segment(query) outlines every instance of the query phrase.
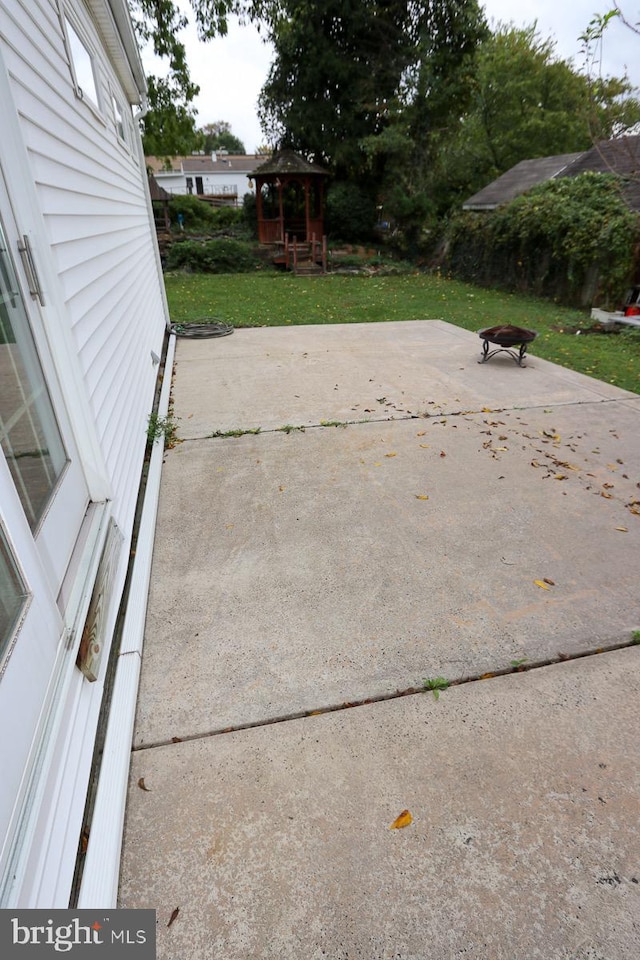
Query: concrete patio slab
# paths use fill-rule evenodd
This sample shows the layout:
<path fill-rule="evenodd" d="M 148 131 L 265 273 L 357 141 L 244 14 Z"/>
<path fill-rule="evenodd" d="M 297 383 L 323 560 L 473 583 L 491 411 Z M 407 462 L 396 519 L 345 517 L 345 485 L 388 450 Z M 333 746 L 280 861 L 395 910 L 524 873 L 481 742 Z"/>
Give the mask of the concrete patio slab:
<path fill-rule="evenodd" d="M 388 693 L 418 684 L 425 675 L 457 678 L 507 667 L 514 659 L 540 660 L 623 642 L 640 623 L 637 600 L 640 512 L 640 410 L 612 401 L 366 424 L 182 443 L 166 454 L 163 477 L 135 743 L 157 743 Z"/>
<path fill-rule="evenodd" d="M 535 357 L 535 342 L 522 370 L 505 353 L 479 365 L 482 341 L 475 334 L 442 321 L 411 321 L 385 323 L 345 324 L 237 330 L 232 336 L 209 340 L 179 341 L 177 355 L 181 373 L 174 386 L 174 410 L 181 438 L 197 438 L 237 428 L 273 429 L 287 424 L 308 425 L 325 420 L 377 420 L 435 411 L 448 413 L 485 407 L 515 407 L 639 397 Z"/>
<path fill-rule="evenodd" d="M 436 699 L 426 694 L 205 739 L 133 752 L 119 906 L 158 909 L 158 960 L 453 960 L 634 960 L 640 953 L 640 749 L 637 735 L 640 649 L 634 647 L 546 668 L 450 688 Z M 402 830 L 388 827 L 405 808 L 414 821 Z"/>
<path fill-rule="evenodd" d="M 613 650 L 640 627 L 637 590 L 640 537 L 640 397 L 531 357 L 523 370 L 503 354 L 480 366 L 478 337 L 440 322 L 237 331 L 231 338 L 179 343 L 173 392 L 182 442 L 165 454 L 123 852 L 119 906 L 157 908 L 159 960 L 635 960 L 640 954 L 640 749 L 637 735 L 640 647 Z M 395 695 L 431 677 L 467 678 L 559 657 L 583 658 L 456 685 L 440 694 Z M 259 427 L 262 433 L 211 439 L 212 432 Z M 412 812 L 409 827 L 388 828 L 403 809 Z"/>

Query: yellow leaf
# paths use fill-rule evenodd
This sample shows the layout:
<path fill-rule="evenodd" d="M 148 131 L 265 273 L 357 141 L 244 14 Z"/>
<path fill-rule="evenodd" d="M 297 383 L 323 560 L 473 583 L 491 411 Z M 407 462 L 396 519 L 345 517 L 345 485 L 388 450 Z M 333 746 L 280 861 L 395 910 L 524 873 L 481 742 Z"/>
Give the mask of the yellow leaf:
<path fill-rule="evenodd" d="M 385 454 L 385 457 L 388 458 L 392 458 L 397 456 L 397 453 L 393 452 L 392 452 Z"/>
<path fill-rule="evenodd" d="M 541 588 L 545 590 L 549 590 L 549 586 L 542 580 L 536 580 L 535 579 L 534 584 Z"/>
<path fill-rule="evenodd" d="M 554 479 L 559 480 L 566 480 L 567 476 L 563 474 L 559 473 L 554 475 Z"/>
<path fill-rule="evenodd" d="M 504 452 L 508 451 L 508 448 L 503 446 L 504 447 L 501 447 L 493 448 L 495 452 Z"/>
<path fill-rule="evenodd" d="M 422 448 L 429 448 L 430 445 L 426 444 L 420 444 L 419 446 Z"/>
<path fill-rule="evenodd" d="M 416 436 L 421 437 L 426 435 L 426 431 L 421 431 L 417 433 Z"/>
<path fill-rule="evenodd" d="M 484 673 L 486 674 L 481 675 L 479 679 L 481 680 L 490 679 L 495 677 L 495 673 L 491 672 Z"/>
<path fill-rule="evenodd" d="M 400 829 L 406 827 L 412 823 L 413 819 L 411 813 L 407 810 L 403 810 L 396 819 L 390 826 L 389 829 Z"/>
<path fill-rule="evenodd" d="M 482 412 L 492 412 L 492 409 L 488 407 L 483 407 L 481 411 Z"/>
<path fill-rule="evenodd" d="M 422 500 L 424 501 L 429 500 L 429 496 L 427 495 L 415 495 L 417 500 Z"/>
<path fill-rule="evenodd" d="M 279 491 L 282 492 L 286 489 L 285 486 L 281 485 L 279 487 Z"/>

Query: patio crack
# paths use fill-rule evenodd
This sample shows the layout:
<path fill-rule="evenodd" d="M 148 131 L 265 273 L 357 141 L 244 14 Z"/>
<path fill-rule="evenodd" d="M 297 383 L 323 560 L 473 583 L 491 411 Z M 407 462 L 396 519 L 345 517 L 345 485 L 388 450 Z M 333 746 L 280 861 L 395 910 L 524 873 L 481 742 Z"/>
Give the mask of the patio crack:
<path fill-rule="evenodd" d="M 479 409 L 439 410 L 427 411 L 420 413 L 398 410 L 397 415 L 377 416 L 339 420 L 335 419 L 328 419 L 306 424 L 286 424 L 276 427 L 240 427 L 214 431 L 210 433 L 178 439 L 178 444 L 213 439 L 233 439 L 250 435 L 254 436 L 281 433 L 303 433 L 313 430 L 333 428 L 344 428 L 368 424 L 384 424 L 397 423 L 415 420 L 428 420 L 485 415 L 489 413 L 508 413 L 514 411 L 533 411 L 537 409 L 547 410 L 550 404 L 536 404 L 507 406 L 485 407 Z M 603 398 L 566 401 L 551 404 L 552 408 L 621 403 L 620 398 Z M 632 394 L 626 400 L 636 399 Z"/>
<path fill-rule="evenodd" d="M 431 692 L 430 688 L 410 686 L 402 689 L 365 698 L 322 706 L 312 709 L 296 711 L 244 723 L 240 723 L 184 736 L 158 740 L 132 746 L 132 752 L 139 752 L 160 747 L 170 746 L 180 743 L 208 739 L 215 737 L 299 720 L 371 705 L 411 696 L 425 695 Z M 555 656 L 535 661 L 528 661 L 517 665 L 486 672 L 466 675 L 445 681 L 438 689 L 442 690 L 452 687 L 490 681 L 502 677 L 518 673 L 525 673 L 543 669 L 560 664 L 593 657 L 639 645 L 639 641 L 635 637 L 630 640 L 613 643 L 588 650 L 571 654 L 560 653 Z"/>

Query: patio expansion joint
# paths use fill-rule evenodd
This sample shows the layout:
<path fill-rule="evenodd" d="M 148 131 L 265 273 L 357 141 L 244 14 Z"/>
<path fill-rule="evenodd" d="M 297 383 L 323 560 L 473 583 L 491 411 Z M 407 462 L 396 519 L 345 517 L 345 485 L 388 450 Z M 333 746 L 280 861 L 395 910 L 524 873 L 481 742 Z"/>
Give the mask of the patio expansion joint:
<path fill-rule="evenodd" d="M 519 405 L 475 409 L 445 410 L 421 413 L 401 412 L 396 416 L 349 419 L 340 421 L 332 419 L 309 424 L 288 424 L 278 427 L 252 427 L 232 429 L 183 438 L 178 441 L 180 444 L 195 441 L 236 439 L 243 436 L 251 435 L 255 436 L 280 433 L 302 433 L 312 430 L 336 428 L 343 428 L 368 424 L 385 424 L 415 420 L 424 420 L 472 416 L 490 413 L 496 413 L 565 407 L 575 407 L 605 404 L 616 404 L 621 402 L 621 398 L 599 398 L 565 401 L 555 403 Z M 632 400 L 636 397 L 630 396 L 622 400 Z"/>
<path fill-rule="evenodd" d="M 132 746 L 132 752 L 138 752 L 192 741 L 210 739 L 218 736 L 270 726 L 347 710 L 410 696 L 424 695 L 432 692 L 432 688 L 411 686 L 404 689 L 357 700 L 322 706 L 314 709 L 299 711 L 211 730 Z M 640 646 L 637 639 L 612 642 L 604 646 L 571 654 L 559 654 L 553 657 L 524 663 L 479 674 L 468 675 L 445 681 L 442 685 L 438 685 L 433 694 L 445 691 L 449 687 L 488 682 L 494 679 L 518 673 L 525 673 L 621 650 Z"/>

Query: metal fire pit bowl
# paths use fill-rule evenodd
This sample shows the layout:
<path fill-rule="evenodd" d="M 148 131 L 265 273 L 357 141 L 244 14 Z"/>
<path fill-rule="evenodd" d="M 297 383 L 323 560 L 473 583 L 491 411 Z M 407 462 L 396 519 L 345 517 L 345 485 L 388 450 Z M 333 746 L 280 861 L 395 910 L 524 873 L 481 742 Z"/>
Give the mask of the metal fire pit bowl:
<path fill-rule="evenodd" d="M 519 366 L 524 367 L 523 360 L 526 354 L 528 345 L 538 336 L 536 331 L 509 325 L 501 325 L 479 331 L 478 335 L 483 341 L 483 357 L 477 362 L 482 363 L 486 362 L 492 357 L 501 352 L 506 352 Z M 496 349 L 490 349 L 490 344 L 497 344 Z M 518 347 L 517 353 L 513 348 Z"/>

